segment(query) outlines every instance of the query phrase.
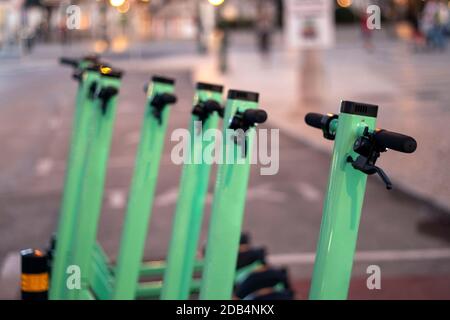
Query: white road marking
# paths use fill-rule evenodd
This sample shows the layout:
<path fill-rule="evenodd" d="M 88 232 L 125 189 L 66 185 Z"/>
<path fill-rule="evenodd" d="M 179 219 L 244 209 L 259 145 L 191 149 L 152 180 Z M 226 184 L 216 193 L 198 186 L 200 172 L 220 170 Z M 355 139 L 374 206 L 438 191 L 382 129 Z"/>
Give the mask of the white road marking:
<path fill-rule="evenodd" d="M 1 269 L 0 275 L 0 279 L 4 279 L 13 277 L 20 273 L 20 255 L 18 251 L 12 251 L 7 254 L 4 260 L 4 262 Z"/>
<path fill-rule="evenodd" d="M 155 199 L 155 205 L 161 207 L 170 205 L 176 203 L 178 195 L 178 189 L 179 188 L 176 187 L 169 189 L 162 194 L 158 195 Z"/>
<path fill-rule="evenodd" d="M 135 161 L 135 157 L 118 157 L 114 158 L 111 158 L 108 163 L 108 169 L 112 170 L 116 169 L 123 169 L 134 168 Z M 59 161 L 54 165 L 55 171 L 62 172 L 60 171 L 65 171 L 66 167 L 66 162 L 62 161 Z"/>
<path fill-rule="evenodd" d="M 286 197 L 284 193 L 271 189 L 272 184 L 263 184 L 253 188 L 249 188 L 247 194 L 247 201 L 258 200 L 263 200 L 278 203 L 284 202 Z M 156 197 L 155 205 L 161 207 L 171 205 L 177 202 L 178 194 L 178 188 L 173 188 L 160 195 Z M 213 194 L 208 193 L 205 200 L 205 204 L 211 204 L 213 200 Z"/>
<path fill-rule="evenodd" d="M 268 201 L 276 203 L 283 203 L 286 199 L 286 195 L 282 192 L 276 190 L 272 188 L 272 184 L 270 183 L 265 183 L 267 184 L 262 184 L 254 187 L 250 187 L 247 192 L 247 200 L 249 201 L 256 200 L 260 199 L 258 200 Z"/>
<path fill-rule="evenodd" d="M 18 298 L 20 287 L 20 280 L 21 270 L 20 255 L 18 251 L 12 251 L 6 255 L 2 266 L 0 270 L 0 299 L 3 300 L 7 299 L 9 300 Z"/>
<path fill-rule="evenodd" d="M 36 165 L 35 170 L 35 174 L 40 177 L 43 177 L 48 175 L 52 170 L 54 166 L 54 162 L 52 159 L 48 158 L 43 158 L 45 159 L 40 159 Z"/>
<path fill-rule="evenodd" d="M 108 190 L 107 195 L 108 201 L 110 208 L 115 209 L 122 209 L 125 207 L 126 199 L 126 195 L 124 190 L 120 189 L 119 189 Z"/>
<path fill-rule="evenodd" d="M 445 249 L 427 249 L 405 250 L 385 250 L 363 251 L 356 252 L 354 260 L 356 262 L 373 262 L 406 261 L 434 260 L 441 259 L 450 259 L 450 249 L 443 248 Z M 268 256 L 268 263 L 276 265 L 289 265 L 314 264 L 315 253 L 292 253 L 290 254 L 276 254 Z"/>
<path fill-rule="evenodd" d="M 296 189 L 299 194 L 306 200 L 312 202 L 316 202 L 320 200 L 321 198 L 321 192 L 316 188 L 310 184 L 302 182 L 295 186 Z"/>

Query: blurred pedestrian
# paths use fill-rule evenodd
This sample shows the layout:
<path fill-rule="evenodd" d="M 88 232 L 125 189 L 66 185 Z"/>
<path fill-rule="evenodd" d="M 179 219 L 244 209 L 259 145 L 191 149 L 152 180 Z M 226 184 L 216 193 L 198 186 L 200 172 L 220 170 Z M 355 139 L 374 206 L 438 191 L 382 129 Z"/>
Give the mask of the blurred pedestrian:
<path fill-rule="evenodd" d="M 410 6 L 407 15 L 407 20 L 410 25 L 411 25 L 412 31 L 412 37 L 411 35 L 414 50 L 417 51 L 424 49 L 425 45 L 425 39 L 424 35 L 421 30 L 420 25 L 420 13 L 419 8 L 414 6 Z"/>
<path fill-rule="evenodd" d="M 438 13 L 436 19 L 436 26 L 434 26 L 438 29 L 436 31 L 438 36 L 437 41 L 437 45 L 438 49 L 444 50 L 447 46 L 446 31 L 449 24 L 450 17 L 449 12 L 447 1 L 441 0 L 439 3 L 438 9 Z"/>
<path fill-rule="evenodd" d="M 371 29 L 369 28 L 368 23 L 369 16 L 368 14 L 364 12 L 361 16 L 360 23 L 361 32 L 363 40 L 364 48 L 369 52 L 373 52 L 375 48 L 373 42 L 373 34 Z"/>
<path fill-rule="evenodd" d="M 271 40 L 274 18 L 274 12 L 271 7 L 269 1 L 264 1 L 258 8 L 256 24 L 256 30 L 258 41 L 258 47 L 259 51 L 263 58 L 267 58 L 270 53 L 271 49 Z"/>
<path fill-rule="evenodd" d="M 443 1 L 437 0 L 428 0 L 425 6 L 421 24 L 424 35 L 425 33 L 427 46 L 432 49 L 436 48 L 437 49 L 444 50 L 446 47 L 445 29 L 448 23 L 449 18 L 449 14 L 447 6 Z"/>
<path fill-rule="evenodd" d="M 219 56 L 219 69 L 221 73 L 222 74 L 226 74 L 228 71 L 228 60 L 229 38 L 229 34 L 228 27 L 225 25 L 221 25 L 217 28 L 219 40 L 219 48 L 218 52 Z"/>

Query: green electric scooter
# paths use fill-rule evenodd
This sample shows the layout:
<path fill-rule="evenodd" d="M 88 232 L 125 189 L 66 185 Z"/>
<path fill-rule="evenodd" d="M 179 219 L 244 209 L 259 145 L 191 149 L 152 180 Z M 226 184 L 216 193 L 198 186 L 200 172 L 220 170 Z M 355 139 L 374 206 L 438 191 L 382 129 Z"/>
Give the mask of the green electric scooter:
<path fill-rule="evenodd" d="M 92 114 L 92 110 L 95 104 L 95 93 L 99 84 L 100 78 L 100 74 L 98 66 L 98 58 L 94 57 L 86 57 L 81 59 L 62 58 L 60 63 L 74 67 L 74 72 L 73 76 L 79 83 L 74 118 L 72 128 L 72 135 L 67 168 L 62 202 L 57 232 L 53 240 L 54 248 L 52 254 L 51 269 L 54 276 L 51 278 L 50 295 L 50 299 L 57 299 L 61 298 L 65 287 L 65 283 L 64 279 L 68 262 L 68 257 L 72 243 L 73 231 L 76 215 L 76 207 L 78 202 L 79 192 L 79 187 L 82 179 L 85 157 L 89 136 L 89 130 Z"/>
<path fill-rule="evenodd" d="M 92 109 L 91 128 L 92 132 L 87 150 L 84 166 L 84 176 L 82 180 L 79 200 L 77 206 L 77 215 L 69 264 L 78 266 L 81 273 L 81 289 L 68 290 L 67 299 L 93 299 L 90 289 L 92 270 L 92 255 L 95 244 L 98 224 L 101 209 L 108 159 L 116 113 L 117 103 L 117 98 L 121 83 L 122 72 L 103 65 L 99 69 L 101 78 L 95 92 L 96 102 Z"/>
<path fill-rule="evenodd" d="M 101 299 L 110 299 L 113 292 L 113 287 L 116 281 L 113 267 L 109 265 L 108 258 L 102 249 L 100 245 L 95 243 L 100 212 L 102 195 L 104 174 L 106 171 L 107 155 L 103 152 L 101 161 L 105 165 L 97 168 L 97 176 L 103 176 L 99 179 L 86 182 L 90 187 L 87 197 L 92 199 L 86 202 L 92 204 L 87 208 L 91 213 L 89 216 L 85 215 L 79 225 L 79 239 L 84 243 L 82 247 L 92 248 L 89 254 L 86 250 L 82 251 L 76 247 L 74 249 L 78 254 L 77 261 L 82 261 L 84 268 L 88 268 L 88 275 L 84 274 L 82 290 L 71 290 L 77 293 L 71 297 L 75 299 L 85 299 L 89 297 L 86 293 L 92 291 L 96 298 Z M 165 110 L 167 105 L 175 102 L 176 98 L 172 95 L 173 89 L 173 83 L 171 80 L 159 77 L 154 77 L 152 86 L 148 87 L 148 108 L 144 120 L 139 153 L 138 151 L 137 166 L 135 171 L 134 188 L 138 190 L 138 194 L 130 193 L 130 200 L 135 202 L 138 198 L 138 205 L 143 205 L 147 201 L 144 196 L 145 190 L 142 185 L 142 178 L 148 179 L 156 173 L 150 172 L 145 175 L 143 171 L 143 165 L 151 159 L 157 160 L 156 153 L 150 154 L 149 151 L 158 151 L 158 139 L 162 140 L 164 136 L 164 132 L 158 132 L 155 122 L 159 127 L 167 122 L 168 113 Z M 99 142 L 105 149 L 108 144 L 109 147 L 111 137 L 105 135 Z M 144 270 L 154 271 L 158 266 L 156 268 L 144 266 Z M 154 139 L 158 134 L 160 138 Z M 79 215 L 83 216 L 82 211 Z M 155 166 L 158 166 L 155 160 Z"/>
<path fill-rule="evenodd" d="M 361 213 L 365 193 L 367 176 L 375 174 L 379 175 L 388 189 L 392 189 L 392 183 L 384 171 L 376 166 L 376 162 L 382 153 L 389 149 L 405 153 L 413 153 L 416 149 L 418 143 L 411 137 L 381 129 L 376 129 L 375 125 L 378 111 L 378 106 L 348 101 L 342 101 L 340 115 L 324 115 L 312 113 L 307 114 L 305 120 L 307 124 L 323 131 L 324 139 L 335 140 L 328 185 L 319 237 L 310 293 L 310 299 L 347 299 L 349 287 Z"/>
<path fill-rule="evenodd" d="M 176 98 L 173 94 L 174 86 L 174 80 L 154 76 L 153 85 L 148 88 L 149 104 L 143 122 L 140 143 L 138 149 L 134 173 L 132 181 L 118 257 L 112 294 L 112 299 L 135 299 L 138 287 L 139 275 L 143 259 L 144 247 L 151 215 L 151 210 L 155 194 L 158 174 L 170 112 L 168 105 L 176 102 Z"/>
<path fill-rule="evenodd" d="M 200 299 L 231 299 L 236 276 L 237 256 L 244 212 L 246 195 L 250 170 L 250 159 L 256 124 L 265 122 L 267 118 L 266 112 L 258 109 L 259 94 L 255 93 L 235 90 L 230 90 L 225 110 L 222 149 L 222 163 L 219 165 L 215 187 L 211 217 L 208 233 L 200 293 Z"/>
<path fill-rule="evenodd" d="M 178 198 L 167 260 L 167 267 L 164 275 L 161 299 L 179 300 L 188 299 L 193 287 L 199 290 L 198 281 L 192 280 L 196 263 L 201 265 L 201 261 L 196 260 L 196 256 L 203 217 L 204 207 L 208 189 L 211 166 L 204 158 L 204 152 L 211 146 L 215 146 L 216 142 L 213 136 L 206 147 L 202 142 L 204 135 L 208 130 L 217 128 L 220 117 L 223 117 L 222 98 L 223 86 L 202 83 L 198 83 L 195 97 L 190 126 L 190 137 L 188 153 L 185 157 L 186 162 L 184 165 L 180 184 Z"/>

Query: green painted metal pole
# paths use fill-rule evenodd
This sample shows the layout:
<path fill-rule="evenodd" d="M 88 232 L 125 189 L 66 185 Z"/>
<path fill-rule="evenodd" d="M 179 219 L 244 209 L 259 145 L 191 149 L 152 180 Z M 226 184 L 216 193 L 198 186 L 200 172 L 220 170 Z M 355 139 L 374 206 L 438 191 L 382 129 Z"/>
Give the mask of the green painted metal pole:
<path fill-rule="evenodd" d="M 115 274 L 116 278 L 113 295 L 113 299 L 123 299 L 129 300 L 135 298 L 138 285 L 139 273 L 142 263 L 145 244 L 157 180 L 160 162 L 163 150 L 170 109 L 167 104 L 176 102 L 168 100 L 170 96 L 175 99 L 172 94 L 174 90 L 174 80 L 154 76 L 152 83 L 148 90 L 148 106 L 143 121 L 140 141 L 137 154 L 135 168 L 129 195 L 129 199 L 126 214 Z"/>
<path fill-rule="evenodd" d="M 99 80 L 99 73 L 95 70 L 84 70 L 81 74 L 79 89 L 77 96 L 77 103 L 72 130 L 71 146 L 69 152 L 62 203 L 56 236 L 55 251 L 53 261 L 49 298 L 53 300 L 58 299 L 62 299 L 66 286 L 65 276 L 68 263 L 68 258 L 72 244 L 73 229 L 75 224 L 76 214 L 76 209 L 79 197 L 80 184 L 82 179 L 84 162 L 89 136 L 89 128 L 92 115 L 93 105 L 96 103 L 94 98 L 89 98 L 90 90 L 94 88 Z M 87 66 L 83 64 L 83 69 Z"/>
<path fill-rule="evenodd" d="M 377 106 L 366 105 L 367 111 L 347 110 L 343 101 L 343 103 L 335 134 L 335 141 L 331 165 L 331 169 L 323 213 L 310 293 L 310 299 L 346 299 L 349 287 L 361 213 L 366 187 L 367 174 L 355 169 L 347 161 L 348 156 L 356 156 L 353 147 L 356 140 L 367 126 L 371 130 L 375 129 Z"/>
<path fill-rule="evenodd" d="M 78 206 L 78 216 L 77 227 L 75 233 L 73 247 L 73 259 L 71 259 L 71 264 L 79 266 L 81 273 L 81 289 L 73 289 L 68 291 L 68 299 L 83 299 L 89 290 L 92 271 L 92 260 L 101 210 L 107 166 L 113 131 L 116 113 L 118 92 L 120 87 L 122 73 L 114 70 L 108 67 L 102 67 L 100 86 L 97 91 L 98 99 L 94 110 L 93 125 L 93 135 L 88 147 L 88 152 L 85 165 L 85 176 L 83 180 L 80 199 Z"/>
<path fill-rule="evenodd" d="M 114 282 L 114 279 L 110 271 L 107 267 L 108 266 L 103 264 L 98 261 L 92 260 L 92 265 L 90 275 L 89 287 L 90 287 L 93 293 L 98 300 L 107 300 L 111 298 L 112 291 L 112 287 Z"/>
<path fill-rule="evenodd" d="M 229 93 L 225 111 L 223 139 L 223 163 L 219 165 L 214 195 L 213 206 L 210 221 L 200 296 L 201 300 L 217 300 L 231 299 L 235 275 L 240 236 L 244 213 L 246 194 L 250 170 L 250 158 L 255 128 L 248 128 L 246 142 L 246 149 L 238 145 L 230 135 L 229 130 L 237 116 L 242 114 L 250 109 L 256 109 L 258 105 L 258 94 L 247 92 L 232 90 Z"/>
<path fill-rule="evenodd" d="M 139 277 L 163 276 L 166 269 L 167 265 L 166 261 L 162 260 L 156 260 L 152 261 L 147 261 L 142 263 L 139 273 Z M 95 247 L 93 260 L 100 265 L 102 265 L 103 270 L 109 270 L 109 274 L 114 275 L 115 271 L 115 266 L 111 264 L 108 257 L 99 244 L 98 243 Z M 197 272 L 202 270 L 203 266 L 203 260 L 196 260 L 194 263 L 194 271 Z"/>
<path fill-rule="evenodd" d="M 223 86 L 199 83 L 194 100 L 194 110 L 190 125 L 190 139 L 186 157 L 187 163 L 184 164 L 179 190 L 178 199 L 172 231 L 172 237 L 170 243 L 167 260 L 167 267 L 163 278 L 162 299 L 179 300 L 188 299 L 191 292 L 191 285 L 202 223 L 205 200 L 207 195 L 211 166 L 211 159 L 204 159 L 204 152 L 206 147 L 203 142 L 204 133 L 211 129 L 216 129 L 223 109 L 221 109 Z M 215 145 L 216 141 L 214 137 L 207 145 Z M 216 110 L 212 109 L 215 105 Z"/>

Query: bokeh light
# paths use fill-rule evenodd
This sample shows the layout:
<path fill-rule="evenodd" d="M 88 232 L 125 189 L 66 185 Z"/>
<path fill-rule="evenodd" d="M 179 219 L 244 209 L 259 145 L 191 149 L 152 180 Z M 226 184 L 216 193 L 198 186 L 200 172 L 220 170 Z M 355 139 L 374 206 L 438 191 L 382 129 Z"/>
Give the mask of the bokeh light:
<path fill-rule="evenodd" d="M 225 0 L 208 0 L 209 2 L 210 3 L 215 6 L 219 6 L 223 4 Z"/>
<path fill-rule="evenodd" d="M 352 0 L 337 0 L 337 3 L 340 7 L 345 8 L 350 7 L 352 4 Z"/>

